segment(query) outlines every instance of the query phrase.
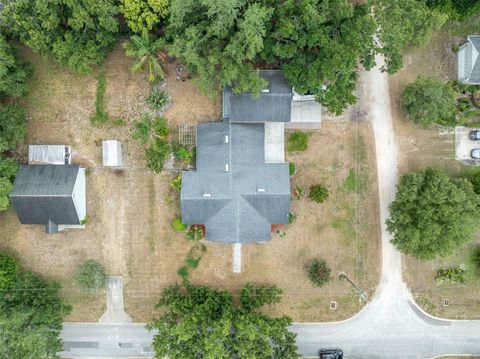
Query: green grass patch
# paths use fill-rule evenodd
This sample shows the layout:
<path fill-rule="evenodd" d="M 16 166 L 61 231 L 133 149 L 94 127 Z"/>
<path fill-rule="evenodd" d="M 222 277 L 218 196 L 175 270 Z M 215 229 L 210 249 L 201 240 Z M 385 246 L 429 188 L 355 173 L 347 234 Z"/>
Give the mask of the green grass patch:
<path fill-rule="evenodd" d="M 346 191 L 352 192 L 356 191 L 357 187 L 357 183 L 358 177 L 356 172 L 354 169 L 350 169 L 349 172 L 349 173 L 344 182 L 344 187 Z"/>
<path fill-rule="evenodd" d="M 296 167 L 295 163 L 291 162 L 289 162 L 289 174 L 290 176 L 294 176 L 296 172 Z"/>
<path fill-rule="evenodd" d="M 186 230 L 186 226 L 182 223 L 182 221 L 180 217 L 176 217 L 172 222 L 172 226 L 176 232 L 182 232 Z"/>
<path fill-rule="evenodd" d="M 104 105 L 104 99 L 106 88 L 106 77 L 104 72 L 100 72 L 97 77 L 97 86 L 95 106 L 95 115 L 91 118 L 91 122 L 96 125 L 100 125 L 103 124 L 109 120 L 109 117 L 105 110 Z"/>
<path fill-rule="evenodd" d="M 287 149 L 289 153 L 301 152 L 307 150 L 308 146 L 308 136 L 306 133 L 298 131 L 294 131 L 288 138 L 287 145 Z"/>

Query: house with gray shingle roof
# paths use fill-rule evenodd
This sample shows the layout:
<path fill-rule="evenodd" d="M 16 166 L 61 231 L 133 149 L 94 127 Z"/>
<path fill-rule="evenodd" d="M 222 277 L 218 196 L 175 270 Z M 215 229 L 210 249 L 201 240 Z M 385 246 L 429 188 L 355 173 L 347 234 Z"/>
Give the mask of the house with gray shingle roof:
<path fill-rule="evenodd" d="M 47 234 L 54 233 L 67 228 L 80 228 L 86 216 L 86 194 L 85 169 L 75 165 L 22 165 L 16 177 L 13 188 L 9 196 L 21 224 L 38 224 L 45 225 Z"/>
<path fill-rule="evenodd" d="M 290 209 L 290 184 L 289 167 L 284 158 L 284 136 L 285 124 L 294 123 L 292 113 L 296 111 L 293 105 L 294 92 L 280 71 L 261 71 L 260 75 L 269 82 L 267 86 L 257 98 L 248 93 L 235 94 L 228 87 L 223 90 L 223 121 L 197 125 L 196 171 L 183 171 L 182 176 L 181 203 L 182 222 L 187 225 L 205 225 L 206 240 L 225 243 L 255 243 L 268 241 L 271 237 L 272 224 L 288 224 Z M 302 99 L 308 105 L 313 105 L 310 109 L 312 116 L 306 119 L 299 115 L 295 118 L 303 118 L 302 124 L 320 125 L 321 109 L 319 104 L 309 104 L 313 99 Z"/>
<path fill-rule="evenodd" d="M 467 42 L 461 46 L 458 52 L 457 57 L 458 63 L 457 80 L 460 82 L 465 84 L 480 85 L 480 35 L 471 35 L 467 37 Z"/>

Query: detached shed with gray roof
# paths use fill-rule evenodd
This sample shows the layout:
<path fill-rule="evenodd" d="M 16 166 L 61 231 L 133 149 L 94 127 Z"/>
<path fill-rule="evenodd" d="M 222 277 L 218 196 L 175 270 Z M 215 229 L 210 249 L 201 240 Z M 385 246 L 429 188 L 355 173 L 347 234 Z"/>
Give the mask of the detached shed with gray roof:
<path fill-rule="evenodd" d="M 458 52 L 457 57 L 458 66 L 457 77 L 458 81 L 465 84 L 480 85 L 480 35 L 471 35 L 467 37 L 467 42 L 461 46 Z"/>
<path fill-rule="evenodd" d="M 205 225 L 207 240 L 228 243 L 242 243 L 263 242 L 271 239 L 271 224 L 288 224 L 290 209 L 290 181 L 288 163 L 265 163 L 264 152 L 265 125 L 261 123 L 235 123 L 225 120 L 224 122 L 197 125 L 197 172 L 183 172 L 182 181 L 181 200 L 182 222 L 187 225 L 200 224 Z"/>
<path fill-rule="evenodd" d="M 14 187 L 9 196 L 19 219 L 22 224 L 42 224 L 46 226 L 47 233 L 54 233 L 58 231 L 60 226 L 81 225 L 86 215 L 86 194 L 85 169 L 75 165 L 22 165 L 14 182 Z"/>

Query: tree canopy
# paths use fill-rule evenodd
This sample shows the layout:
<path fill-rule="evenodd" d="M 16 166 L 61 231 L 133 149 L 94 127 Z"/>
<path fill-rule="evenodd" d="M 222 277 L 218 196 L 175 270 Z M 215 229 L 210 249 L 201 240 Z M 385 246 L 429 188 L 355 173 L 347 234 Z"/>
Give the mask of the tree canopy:
<path fill-rule="evenodd" d="M 62 350 L 62 343 L 59 336 L 62 328 L 62 318 L 72 309 L 68 306 L 64 305 L 58 295 L 60 285 L 46 281 L 29 272 L 21 273 L 17 271 L 14 279 L 10 281 L 9 285 L 0 290 L 0 333 L 0 358 L 58 358 L 57 353 Z M 0 259 L 0 270 L 7 266 L 11 267 L 12 256 L 1 254 Z"/>
<path fill-rule="evenodd" d="M 253 64 L 258 54 L 263 48 L 263 41 L 266 35 L 267 23 L 270 19 L 273 10 L 264 6 L 260 3 L 244 0 L 221 0 L 213 2 L 208 0 L 172 0 L 170 8 L 169 26 L 165 35 L 170 42 L 169 50 L 173 55 L 181 57 L 190 71 L 198 76 L 198 82 L 203 90 L 211 93 L 217 91 L 219 87 L 232 86 L 235 92 L 242 92 L 251 91 L 257 95 L 266 84 L 254 70 Z"/>
<path fill-rule="evenodd" d="M 31 47 L 44 56 L 52 54 L 55 59 L 62 64 L 67 65 L 77 70 L 81 73 L 90 73 L 92 65 L 99 65 L 105 58 L 107 53 L 112 47 L 116 39 L 118 28 L 116 16 L 118 10 L 114 0 L 17 0 L 6 3 L 1 15 L 2 19 L 9 31 L 23 43 Z"/>
<path fill-rule="evenodd" d="M 292 323 L 289 317 L 271 318 L 254 310 L 264 305 L 278 303 L 281 296 L 281 290 L 275 287 L 256 287 L 248 284 L 242 291 L 240 297 L 240 306 L 234 307 L 231 294 L 225 290 L 218 290 L 200 286 L 194 286 L 187 283 L 185 288 L 176 286 L 164 289 L 158 307 L 168 307 L 168 311 L 159 318 L 148 324 L 147 328 L 159 330 L 153 341 L 153 348 L 157 357 L 182 358 L 285 358 L 294 358 L 298 357 L 294 333 L 288 331 L 288 326 Z"/>
<path fill-rule="evenodd" d="M 390 206 L 390 217 L 386 222 L 388 231 L 393 235 L 392 243 L 401 251 L 421 259 L 432 259 L 438 256 L 443 257 L 449 255 L 458 247 L 465 244 L 474 239 L 474 234 L 478 227 L 479 206 L 480 202 L 478 195 L 474 193 L 471 183 L 464 179 L 451 178 L 441 170 L 433 168 L 428 168 L 422 171 L 409 173 L 402 176 L 398 185 L 396 197 Z"/>
<path fill-rule="evenodd" d="M 408 46 L 420 46 L 425 44 L 429 40 L 434 29 L 438 28 L 446 21 L 446 16 L 436 11 L 432 11 L 420 0 L 372 0 L 373 8 L 379 29 L 378 36 L 378 40 L 382 45 L 379 50 L 385 57 L 386 69 L 390 74 L 394 73 L 401 69 L 403 65 L 402 54 L 402 49 Z"/>
<path fill-rule="evenodd" d="M 454 126 L 457 121 L 457 110 L 455 93 L 449 85 L 441 81 L 426 77 L 420 76 L 413 82 L 406 86 L 403 92 L 401 100 L 401 105 L 406 111 L 409 117 L 413 122 L 425 125 L 435 123 L 450 126 Z"/>
<path fill-rule="evenodd" d="M 448 15 L 451 19 L 460 20 L 467 18 L 480 11 L 480 0 L 424 0 L 428 7 L 435 9 L 444 13 Z"/>
<path fill-rule="evenodd" d="M 16 59 L 14 48 L 9 44 L 4 36 L 0 33 L 0 97 L 13 97 L 24 96 L 27 92 L 27 88 L 25 82 L 31 74 L 31 68 L 26 64 L 21 63 Z"/>
<path fill-rule="evenodd" d="M 133 32 L 138 33 L 145 31 L 150 31 L 156 27 L 161 21 L 167 17 L 169 10 L 169 0 L 121 0 L 120 9 L 126 20 L 128 25 Z"/>
<path fill-rule="evenodd" d="M 0 105 L 0 154 L 8 150 L 15 148 L 18 143 L 23 139 L 25 133 L 26 119 L 26 110 L 17 105 Z"/>

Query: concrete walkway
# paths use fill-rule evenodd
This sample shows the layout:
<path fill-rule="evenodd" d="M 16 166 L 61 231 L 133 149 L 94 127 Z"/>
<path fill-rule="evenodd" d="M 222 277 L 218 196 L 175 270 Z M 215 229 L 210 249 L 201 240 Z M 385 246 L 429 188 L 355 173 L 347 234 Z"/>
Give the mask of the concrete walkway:
<path fill-rule="evenodd" d="M 107 276 L 107 309 L 105 313 L 100 317 L 99 322 L 102 323 L 116 324 L 127 323 L 132 323 L 131 319 L 128 315 L 124 310 L 123 295 L 123 278 L 120 276 Z"/>

